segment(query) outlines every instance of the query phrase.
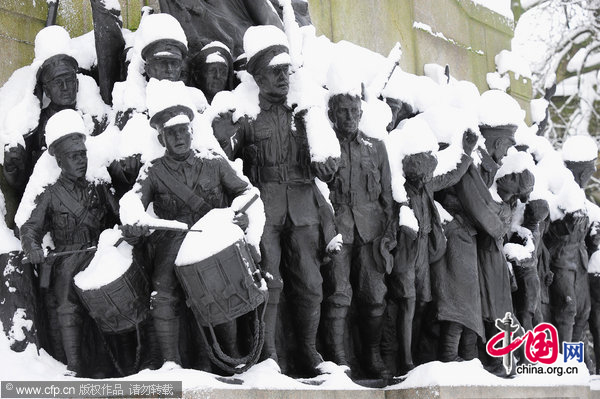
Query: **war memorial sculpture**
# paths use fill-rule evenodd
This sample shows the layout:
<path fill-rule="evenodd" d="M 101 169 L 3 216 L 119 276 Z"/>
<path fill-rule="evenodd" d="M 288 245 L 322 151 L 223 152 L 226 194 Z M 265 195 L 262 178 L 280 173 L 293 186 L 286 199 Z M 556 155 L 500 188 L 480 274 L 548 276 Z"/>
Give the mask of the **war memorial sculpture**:
<path fill-rule="evenodd" d="M 479 359 L 488 372 L 507 378 L 514 374 L 502 357 L 491 356 L 485 345 L 498 334 L 498 322 L 509 313 L 521 336 L 543 322 L 556 326 L 560 343 L 582 341 L 588 318 L 593 336 L 598 341 L 598 279 L 588 276 L 587 263 L 600 244 L 600 211 L 585 196 L 584 188 L 594 172 L 598 146 L 590 137 L 570 137 L 559 151 L 524 122 L 524 112 L 513 98 L 499 89 L 480 93 L 472 83 L 454 79 L 447 68 L 441 79 L 407 73 L 398 66 L 399 50 L 379 59 L 368 73 L 346 61 L 324 56 L 334 46 L 316 38 L 305 1 L 211 1 L 159 0 L 160 12 L 145 8 L 137 31 L 123 30 L 118 11 L 106 1 L 92 0 L 96 53 L 92 68 L 83 68 L 67 30 L 51 23 L 36 35 L 34 62 L 14 73 L 0 92 L 0 137 L 3 147 L 1 194 L 17 202 L 16 214 L 4 211 L 2 229 L 21 245 L 0 255 L 3 277 L 0 310 L 0 321 L 8 334 L 21 308 L 32 322 L 11 345 L 18 352 L 31 343 L 66 365 L 65 375 L 88 378 L 120 377 L 150 370 L 197 369 L 228 377 L 263 363 L 297 379 L 330 373 L 332 366 L 357 381 L 376 381 L 381 387 L 401 382 L 415 367 L 431 361 L 456 362 Z M 514 364 L 530 363 L 523 350 L 514 352 Z"/>

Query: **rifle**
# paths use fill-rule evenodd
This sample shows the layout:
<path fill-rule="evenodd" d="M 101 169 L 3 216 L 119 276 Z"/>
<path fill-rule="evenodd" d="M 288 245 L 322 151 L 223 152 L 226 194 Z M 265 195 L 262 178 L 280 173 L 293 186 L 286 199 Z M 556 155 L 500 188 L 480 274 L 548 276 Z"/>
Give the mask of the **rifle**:
<path fill-rule="evenodd" d="M 56 24 L 57 13 L 59 0 L 52 0 L 48 1 L 48 10 L 46 23 L 45 25 L 46 27 L 51 26 Z"/>

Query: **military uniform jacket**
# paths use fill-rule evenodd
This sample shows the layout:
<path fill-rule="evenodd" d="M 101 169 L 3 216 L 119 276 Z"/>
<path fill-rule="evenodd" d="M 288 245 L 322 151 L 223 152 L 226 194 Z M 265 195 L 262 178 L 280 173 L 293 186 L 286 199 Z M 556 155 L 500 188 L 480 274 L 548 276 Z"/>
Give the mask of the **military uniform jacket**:
<path fill-rule="evenodd" d="M 551 259 L 550 264 L 552 268 L 575 270 L 580 266 L 587 271 L 588 259 L 588 255 L 586 243 L 586 239 L 589 229 L 589 218 L 586 213 L 580 212 L 575 213 L 569 213 L 561 219 L 551 222 L 543 238 L 549 252 Z"/>
<path fill-rule="evenodd" d="M 22 247 L 26 250 L 39 249 L 44 235 L 49 231 L 57 250 L 66 250 L 87 244 L 92 245 L 96 243 L 100 234 L 105 228 L 110 227 L 118 221 L 118 204 L 109 190 L 108 185 L 99 185 L 83 180 L 75 182 L 61 175 L 57 182 L 47 187 L 36 199 L 35 207 L 26 223 L 20 228 Z"/>
<path fill-rule="evenodd" d="M 334 208 L 336 225 L 343 238 L 343 242 L 351 245 L 358 237 L 354 236 L 356 231 L 363 243 L 369 242 L 386 234 L 392 239 L 396 223 L 391 222 L 394 218 L 392 193 L 391 188 L 391 174 L 386 150 L 383 142 L 366 137 L 361 131 L 356 136 L 340 141 L 341 153 L 340 165 L 337 172 L 329 183 L 330 193 L 330 199 Z"/>
<path fill-rule="evenodd" d="M 225 159 L 216 154 L 211 158 L 201 158 L 194 152 L 190 150 L 190 154 L 183 162 L 166 155 L 154 161 L 138 180 L 139 187 L 137 191 L 141 196 L 141 200 L 145 208 L 153 201 L 154 211 L 159 218 L 171 220 L 177 220 L 191 226 L 212 209 L 227 207 L 230 199 L 245 192 L 249 187 L 248 183 L 242 180 Z"/>
<path fill-rule="evenodd" d="M 310 165 L 310 155 L 307 137 L 302 118 L 298 116 L 294 117 L 293 110 L 284 103 L 271 103 L 259 95 L 260 111 L 255 120 L 246 117 L 241 119 L 231 140 L 232 148 L 224 148 L 231 158 L 240 157 L 244 160 L 244 173 L 250 180 L 252 184 L 259 188 L 265 207 L 267 225 L 284 225 L 288 217 L 294 226 L 305 226 L 319 223 L 318 207 L 314 177 Z"/>

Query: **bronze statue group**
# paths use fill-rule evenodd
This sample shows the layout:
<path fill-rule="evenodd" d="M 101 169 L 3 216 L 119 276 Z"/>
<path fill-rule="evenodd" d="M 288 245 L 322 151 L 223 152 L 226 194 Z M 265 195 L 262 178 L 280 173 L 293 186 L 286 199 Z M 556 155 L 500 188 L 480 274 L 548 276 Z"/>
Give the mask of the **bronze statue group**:
<path fill-rule="evenodd" d="M 38 312 L 35 320 L 40 346 L 67 365 L 68 374 L 85 377 L 115 376 L 114 362 L 121 373 L 132 374 L 144 368 L 193 368 L 224 373 L 207 358 L 208 349 L 190 310 L 175 265 L 186 231 L 214 209 L 227 208 L 257 189 L 261 197 L 251 208 L 265 213 L 235 210 L 230 222 L 246 232 L 248 249 L 269 289 L 262 306 L 264 336 L 259 360 L 278 363 L 285 373 L 297 376 L 322 374 L 324 360 L 347 367 L 353 377 L 384 379 L 405 375 L 417 365 L 436 360 L 447 362 L 480 359 L 487 371 L 506 377 L 501 360 L 485 353 L 485 341 L 498 332 L 494 322 L 510 311 L 525 331 L 544 321 L 555 324 L 561 341 L 583 341 L 588 321 L 595 339 L 600 327 L 587 265 L 599 242 L 597 208 L 585 199 L 583 191 L 595 169 L 597 145 L 590 137 L 567 139 L 563 155 L 525 125 L 518 104 L 505 93 L 492 89 L 465 106 L 464 92 L 447 90 L 448 103 L 428 106 L 417 97 L 434 85 L 459 86 L 461 81 L 437 83 L 392 68 L 385 87 L 372 101 L 389 108 L 377 138 L 368 131 L 364 81 L 344 73 L 347 64 L 333 68 L 323 90 L 321 108 L 295 103 L 303 94 L 292 96 L 293 75 L 300 75 L 285 32 L 273 25 L 250 26 L 243 34 L 243 56 L 234 59 L 228 45 L 212 40 L 191 46 L 178 20 L 167 13 L 145 15 L 123 60 L 127 74 L 112 90 L 113 109 L 103 115 L 86 113 L 80 86 L 85 79 L 75 57 L 63 51 L 41 55 L 43 43 L 69 34 L 56 25 L 41 30 L 36 41 L 35 88 L 41 109 L 33 128 L 13 140 L 5 140 L 3 169 L 6 193 L 22 201 L 14 219 L 6 222 L 17 231 L 27 263 L 34 265 Z M 122 236 L 147 279 L 147 317 L 137 333 L 107 334 L 98 330 L 78 294 L 73 278 L 91 263 L 101 232 L 120 223 Z M 228 357 L 241 357 L 252 347 L 251 319 L 242 317 L 215 326 L 215 337 Z M 93 146 L 108 142 L 101 152 L 105 179 L 91 179 Z M 140 214 L 149 211 L 155 219 L 181 222 L 184 229 L 162 229 Z M 42 163 L 56 165 L 61 171 L 45 181 Z M 116 137 L 134 136 L 128 152 Z M 335 139 L 332 151 L 323 147 L 326 134 Z M 559 169 L 562 180 L 548 174 Z M 53 244 L 49 253 L 46 247 L 48 234 Z"/>

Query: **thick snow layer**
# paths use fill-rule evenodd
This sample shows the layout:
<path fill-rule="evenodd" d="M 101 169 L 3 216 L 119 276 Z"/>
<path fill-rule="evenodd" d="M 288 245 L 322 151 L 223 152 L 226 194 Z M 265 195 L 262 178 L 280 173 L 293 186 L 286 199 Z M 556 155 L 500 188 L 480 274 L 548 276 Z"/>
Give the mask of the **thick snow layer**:
<path fill-rule="evenodd" d="M 502 160 L 502 164 L 496 173 L 495 180 L 497 180 L 505 176 L 513 173 L 517 174 L 525 171 L 526 170 L 533 171 L 535 168 L 535 164 L 530 154 L 512 149 L 509 149 L 508 153 Z"/>
<path fill-rule="evenodd" d="M 261 240 L 266 220 L 264 209 L 264 205 L 261 199 L 259 197 L 246 211 L 249 221 L 245 234 L 246 241 L 256 249 L 260 253 L 259 245 Z M 248 201 L 255 195 L 260 195 L 259 190 L 255 187 L 251 187 L 247 191 L 235 198 L 232 202 L 231 207 L 234 211 L 238 211 L 247 204 Z M 234 168 L 239 176 L 243 176 L 242 169 L 242 164 L 241 161 L 234 164 Z"/>
<path fill-rule="evenodd" d="M 598 156 L 598 147 L 596 141 L 589 136 L 570 136 L 564 143 L 562 147 L 562 156 L 564 161 L 582 162 L 595 160 Z"/>
<path fill-rule="evenodd" d="M 462 139 L 463 133 L 470 129 L 474 134 L 479 134 L 478 120 L 476 115 L 472 110 L 466 109 L 462 109 L 448 105 L 438 105 L 428 109 L 421 115 L 425 120 L 436 137 L 438 142 L 443 143 L 461 143 Z"/>
<path fill-rule="evenodd" d="M 542 374 L 530 374 L 518 375 L 514 378 L 509 379 L 497 377 L 485 371 L 480 361 L 476 359 L 470 361 L 443 363 L 438 361 L 427 363 L 417 367 L 409 373 L 405 381 L 397 385 L 391 386 L 385 389 L 402 389 L 432 386 L 550 386 L 589 385 L 590 376 L 585 363 L 579 363 L 574 360 L 565 364 L 560 355 L 557 362 L 549 366 L 538 363 L 537 365 L 545 369 L 556 365 L 565 366 L 572 366 L 577 368 L 577 373 L 571 374 L 564 374 L 559 377 L 554 373 Z"/>
<path fill-rule="evenodd" d="M 26 338 L 25 331 L 30 331 L 33 326 L 33 320 L 27 318 L 26 310 L 23 308 L 19 308 L 14 311 L 12 322 L 13 324 L 8 334 L 8 339 L 11 344 L 17 341 L 22 341 Z"/>
<path fill-rule="evenodd" d="M 589 274 L 600 274 L 600 250 L 596 250 L 591 256 L 589 260 L 587 270 Z"/>
<path fill-rule="evenodd" d="M 94 31 L 92 31 L 77 37 L 71 38 L 72 55 L 77 61 L 80 68 L 90 71 L 93 66 L 97 65 L 97 55 L 96 51 Z"/>
<path fill-rule="evenodd" d="M 443 175 L 455 169 L 460 162 L 464 153 L 462 147 L 462 143 L 463 142 L 459 141 L 452 144 L 443 150 L 437 152 L 436 155 L 437 161 L 437 165 L 433 172 L 433 176 L 438 176 Z"/>
<path fill-rule="evenodd" d="M 398 100 L 410 105 L 413 109 L 416 108 L 415 104 L 415 100 L 418 90 L 418 86 L 416 82 L 416 75 L 411 74 L 403 71 L 398 67 L 394 71 L 385 87 L 381 93 L 384 98 L 390 98 Z"/>
<path fill-rule="evenodd" d="M 510 87 L 510 76 L 506 74 L 507 75 L 502 75 L 497 72 L 491 72 L 486 74 L 486 81 L 490 89 L 505 91 Z"/>
<path fill-rule="evenodd" d="M 178 267 L 193 264 L 206 259 L 216 254 L 240 240 L 244 239 L 244 234 L 240 227 L 234 224 L 233 220 L 235 213 L 233 209 L 229 208 L 218 208 L 210 211 L 191 228 L 195 230 L 201 230 L 201 232 L 191 232 L 187 234 L 179 250 L 175 263 Z"/>
<path fill-rule="evenodd" d="M 45 136 L 47 145 L 49 146 L 57 140 L 68 134 L 77 133 L 85 134 L 86 132 L 85 126 L 83 120 L 77 111 L 70 109 L 66 109 L 55 114 L 47 121 Z"/>
<path fill-rule="evenodd" d="M 43 61 L 57 54 L 65 54 L 73 56 L 73 48 L 71 43 L 71 39 L 67 31 L 62 27 L 57 25 L 53 25 L 44 28 L 37 33 L 34 43 L 34 51 L 35 55 L 34 62 L 39 63 L 40 67 Z"/>
<path fill-rule="evenodd" d="M 407 195 L 404 186 L 405 181 L 402 162 L 405 156 L 425 152 L 437 153 L 438 143 L 426 122 L 423 118 L 415 117 L 402 122 L 398 128 L 392 131 L 384 141 L 388 155 L 390 166 L 392 182 L 392 191 L 394 200 L 399 203 L 403 203 L 407 202 Z"/>
<path fill-rule="evenodd" d="M 536 134 L 538 129 L 537 125 L 528 126 L 523 120 L 517 127 L 514 137 L 516 145 L 525 145 L 530 148 L 528 149 L 535 148 L 536 144 L 536 137 L 538 137 Z"/>
<path fill-rule="evenodd" d="M 511 0 L 471 0 L 475 3 L 483 6 L 501 15 L 510 20 L 514 20 L 514 16 L 512 12 L 511 5 Z"/>
<path fill-rule="evenodd" d="M 360 78 L 356 72 L 346 64 L 335 62 L 331 64 L 328 74 L 327 85 L 330 97 L 343 94 L 352 96 L 361 97 L 362 95 L 362 87 Z"/>
<path fill-rule="evenodd" d="M 500 74 L 504 74 L 510 71 L 514 72 L 516 80 L 521 78 L 519 77 L 523 77 L 531 79 L 532 73 L 529 65 L 526 60 L 522 58 L 519 54 L 508 50 L 503 50 L 495 56 L 495 61 L 497 69 Z"/>
<path fill-rule="evenodd" d="M 0 145 L 12 147 L 18 144 L 25 145 L 23 136 L 33 130 L 37 127 L 41 110 L 39 99 L 33 94 L 36 84 L 36 77 L 37 67 L 30 65 L 16 70 L 10 77 L 6 83 L 0 88 Z M 0 155 L 3 159 L 4 154 L 3 150 Z"/>
<path fill-rule="evenodd" d="M 389 106 L 385 102 L 375 98 L 368 102 L 364 101 L 362 103 L 362 109 L 363 113 L 359 125 L 359 129 L 368 136 L 380 140 L 384 140 L 387 136 L 387 132 L 386 128 L 392 119 L 392 112 Z"/>
<path fill-rule="evenodd" d="M 419 230 L 419 224 L 417 219 L 412 209 L 408 206 L 402 205 L 399 212 L 399 226 L 405 226 L 416 232 L 420 231 Z"/>
<path fill-rule="evenodd" d="M 261 26 L 254 26 L 247 29 L 244 35 L 243 42 L 244 51 L 248 60 L 249 60 L 262 50 L 272 46 L 282 46 L 289 47 L 288 39 L 285 33 L 280 29 L 271 25 L 265 25 Z"/>
<path fill-rule="evenodd" d="M 135 44 L 136 50 L 140 52 L 149 44 L 161 39 L 171 39 L 179 42 L 183 44 L 187 47 L 187 38 L 179 22 L 174 17 L 169 14 L 163 13 L 158 13 L 144 16 L 141 21 L 139 27 L 136 32 L 136 40 Z"/>
<path fill-rule="evenodd" d="M 132 246 L 123 241 L 116 246 L 117 242 L 123 238 L 121 231 L 117 227 L 103 231 L 100 235 L 96 252 L 89 266 L 84 270 L 75 275 L 74 282 L 81 290 L 91 290 L 98 289 L 116 280 L 124 274 L 129 268 L 133 261 Z"/>
<path fill-rule="evenodd" d="M 167 108 L 178 105 L 183 105 L 194 111 L 194 106 L 189 96 L 187 87 L 185 85 L 182 81 L 173 82 L 168 80 L 159 80 L 151 78 L 146 87 L 146 104 L 150 117 Z"/>
<path fill-rule="evenodd" d="M 483 93 L 480 100 L 478 111 L 480 125 L 485 125 L 493 127 L 504 125 L 517 125 L 525 118 L 525 111 L 521 109 L 517 101 L 509 95 L 499 90 L 490 90 Z"/>
<path fill-rule="evenodd" d="M 537 99 L 531 100 L 530 104 L 531 114 L 532 121 L 535 123 L 539 123 L 545 119 L 547 109 L 549 104 L 547 100 L 543 98 L 539 98 Z"/>
<path fill-rule="evenodd" d="M 524 244 L 510 243 L 506 243 L 503 248 L 505 256 L 508 260 L 517 261 L 521 261 L 526 260 L 534 256 L 535 248 L 533 237 L 531 231 L 525 228 L 521 227 L 515 231 L 525 242 Z"/>
<path fill-rule="evenodd" d="M 119 211 L 122 224 L 147 226 L 151 227 L 163 227 L 181 229 L 188 229 L 189 227 L 184 223 L 174 220 L 157 219 L 146 212 L 140 199 L 136 191 L 140 189 L 137 183 L 133 188 L 122 197 L 119 202 Z M 148 164 L 143 168 L 147 168 L 149 164 Z M 143 173 L 143 170 L 139 173 Z"/>

